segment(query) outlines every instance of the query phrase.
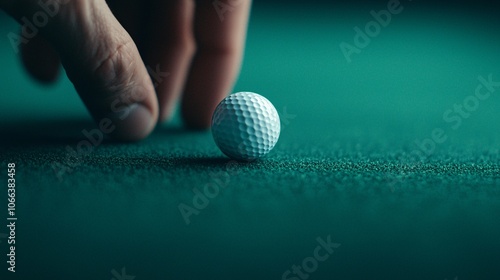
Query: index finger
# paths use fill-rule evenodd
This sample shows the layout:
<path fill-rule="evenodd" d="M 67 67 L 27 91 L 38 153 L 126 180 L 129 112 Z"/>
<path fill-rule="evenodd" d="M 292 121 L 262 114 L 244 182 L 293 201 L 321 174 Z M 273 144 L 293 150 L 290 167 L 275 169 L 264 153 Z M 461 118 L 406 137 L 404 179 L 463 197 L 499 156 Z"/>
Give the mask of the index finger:
<path fill-rule="evenodd" d="M 183 117 L 187 125 L 196 128 L 208 128 L 214 110 L 217 105 L 231 90 L 239 73 L 246 39 L 246 34 L 251 5 L 251 0 L 217 0 L 215 1 L 198 1 L 195 10 L 194 34 L 197 46 L 197 50 L 193 60 L 184 91 L 181 108 Z"/>

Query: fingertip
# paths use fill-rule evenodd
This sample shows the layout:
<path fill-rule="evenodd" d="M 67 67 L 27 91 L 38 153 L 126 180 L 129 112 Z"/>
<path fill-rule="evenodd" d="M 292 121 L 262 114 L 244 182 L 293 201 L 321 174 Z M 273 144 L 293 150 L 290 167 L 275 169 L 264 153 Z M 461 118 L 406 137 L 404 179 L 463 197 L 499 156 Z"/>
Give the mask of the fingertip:
<path fill-rule="evenodd" d="M 116 140 L 128 142 L 133 142 L 142 140 L 148 137 L 155 128 L 157 116 L 155 116 L 155 113 L 142 104 L 136 103 L 127 107 L 126 109 L 119 112 L 114 112 L 109 114 L 100 121 L 105 121 L 109 120 L 111 123 L 112 130 L 109 135 Z"/>

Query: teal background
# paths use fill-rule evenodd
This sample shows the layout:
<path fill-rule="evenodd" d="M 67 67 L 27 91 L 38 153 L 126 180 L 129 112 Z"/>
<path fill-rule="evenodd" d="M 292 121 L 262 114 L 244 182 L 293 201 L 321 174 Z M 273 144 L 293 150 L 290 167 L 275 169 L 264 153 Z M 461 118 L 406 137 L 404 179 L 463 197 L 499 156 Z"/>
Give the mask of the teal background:
<path fill-rule="evenodd" d="M 283 273 L 313 253 L 317 237 L 327 238 L 342 245 L 310 275 L 310 279 L 493 279 L 499 278 L 500 148 L 499 117 L 500 89 L 488 99 L 455 131 L 442 120 L 443 113 L 475 92 L 479 75 L 500 80 L 499 23 L 492 15 L 473 9 L 450 7 L 432 8 L 414 1 L 405 5 L 405 10 L 348 64 L 338 46 L 343 41 L 352 43 L 355 26 L 363 26 L 371 20 L 370 9 L 381 9 L 385 6 L 270 5 L 257 2 L 253 10 L 242 74 L 234 91 L 250 90 L 261 93 L 273 102 L 283 119 L 281 137 L 275 149 L 267 158 L 253 163 L 234 163 L 224 157 L 215 145 L 209 132 L 185 131 L 177 117 L 173 123 L 162 125 L 146 140 L 131 144 L 107 142 L 79 161 L 79 165 L 59 180 L 51 167 L 52 162 L 67 162 L 66 146 L 74 148 L 84 137 L 80 131 L 96 128 L 70 83 L 63 77 L 55 86 L 40 86 L 28 78 L 5 37 L 18 27 L 4 17 L 0 17 L 0 69 L 2 76 L 0 86 L 1 178 L 6 178 L 7 161 L 17 164 L 17 277 L 5 273 L 6 239 L 0 243 L 1 279 L 112 279 L 111 271 L 123 268 L 138 279 L 281 279 Z M 217 182 L 225 184 L 217 196 L 186 225 L 178 209 L 180 203 L 192 205 L 193 191 Z M 430 137 L 434 128 L 444 128 L 449 140 L 437 146 L 435 152 L 418 162 L 409 154 L 416 149 L 415 142 Z M 6 192 L 1 192 L 1 200 L 6 201 Z"/>

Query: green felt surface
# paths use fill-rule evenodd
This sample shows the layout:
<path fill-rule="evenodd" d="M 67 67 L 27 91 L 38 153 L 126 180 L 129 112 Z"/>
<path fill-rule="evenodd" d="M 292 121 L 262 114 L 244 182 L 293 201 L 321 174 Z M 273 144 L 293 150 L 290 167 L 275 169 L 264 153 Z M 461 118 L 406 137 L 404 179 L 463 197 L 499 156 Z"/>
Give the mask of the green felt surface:
<path fill-rule="evenodd" d="M 340 41 L 352 42 L 354 28 L 371 20 L 368 10 L 342 10 L 316 7 L 300 8 L 257 5 L 253 11 L 244 65 L 235 91 L 248 90 L 261 93 L 273 102 L 281 115 L 283 130 L 277 146 L 267 158 L 251 163 L 236 163 L 224 157 L 215 145 L 209 132 L 184 131 L 177 118 L 170 124 L 161 125 L 146 141 L 130 144 L 104 142 L 87 155 L 76 158 L 69 152 L 85 139 L 81 131 L 95 128 L 69 81 L 63 79 L 52 87 L 39 86 L 28 79 L 5 37 L 17 27 L 7 20 L 0 27 L 0 52 L 2 81 L 0 85 L 1 177 L 6 178 L 6 162 L 16 162 L 18 228 L 17 279 L 47 279 L 49 274 L 58 279 L 112 279 L 112 269 L 119 270 L 123 267 L 138 279 L 281 279 L 284 272 L 312 255 L 317 244 L 316 237 L 328 237 L 342 245 L 310 275 L 312 279 L 498 279 L 500 191 L 500 135 L 499 128 L 500 88 L 487 99 L 456 129 L 442 119 L 443 113 L 472 94 L 479 83 L 478 77 L 491 75 L 500 81 L 500 62 L 498 24 L 480 15 L 452 9 L 446 14 L 419 9 L 416 4 L 409 7 L 348 64 L 339 48 Z M 192 205 L 196 190 L 218 186 L 218 194 L 186 224 L 178 205 Z M 427 156 L 415 158 L 416 143 L 430 137 L 435 128 L 442 129 L 448 138 Z M 52 167 L 55 162 L 71 168 L 58 177 Z M 1 259 L 4 276 L 6 242 L 1 242 Z"/>

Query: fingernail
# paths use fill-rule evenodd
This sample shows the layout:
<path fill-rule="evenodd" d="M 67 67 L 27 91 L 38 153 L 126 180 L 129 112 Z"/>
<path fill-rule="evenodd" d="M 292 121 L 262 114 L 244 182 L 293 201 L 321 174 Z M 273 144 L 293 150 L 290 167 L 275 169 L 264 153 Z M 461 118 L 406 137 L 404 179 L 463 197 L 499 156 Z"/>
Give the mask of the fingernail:
<path fill-rule="evenodd" d="M 136 141 L 145 138 L 153 129 L 156 122 L 155 121 L 150 111 L 142 104 L 135 103 L 128 106 L 117 112 L 110 113 L 105 117 L 110 120 L 115 128 L 110 135 L 117 140 L 128 141 Z"/>

